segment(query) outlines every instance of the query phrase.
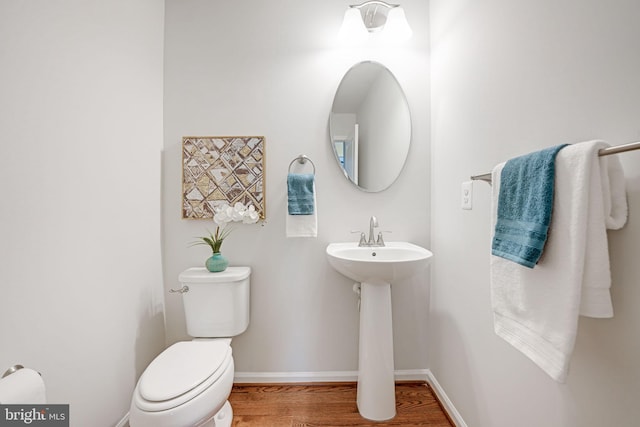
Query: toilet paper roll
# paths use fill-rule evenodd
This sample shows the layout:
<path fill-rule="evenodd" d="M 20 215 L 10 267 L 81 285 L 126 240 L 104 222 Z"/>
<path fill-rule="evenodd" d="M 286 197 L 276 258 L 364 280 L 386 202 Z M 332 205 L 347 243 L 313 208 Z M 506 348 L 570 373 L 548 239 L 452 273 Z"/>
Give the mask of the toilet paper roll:
<path fill-rule="evenodd" d="M 43 380 L 39 373 L 34 370 L 27 368 L 22 368 L 4 378 L 0 379 L 0 404 L 45 404 L 46 400 L 45 385 Z"/>

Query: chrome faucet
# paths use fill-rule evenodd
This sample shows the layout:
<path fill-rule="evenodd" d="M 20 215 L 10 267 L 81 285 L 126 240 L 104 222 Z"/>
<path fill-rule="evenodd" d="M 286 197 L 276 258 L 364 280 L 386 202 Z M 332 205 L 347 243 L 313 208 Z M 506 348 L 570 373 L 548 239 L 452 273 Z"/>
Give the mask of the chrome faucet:
<path fill-rule="evenodd" d="M 378 221 L 375 216 L 371 216 L 370 221 L 369 228 L 369 232 L 368 241 L 364 232 L 360 232 L 360 238 L 358 246 L 361 247 L 381 247 L 385 246 L 385 244 L 382 236 L 382 232 L 378 232 L 377 240 L 374 240 L 374 228 L 378 227 Z"/>
<path fill-rule="evenodd" d="M 378 223 L 377 219 L 375 216 L 371 216 L 370 219 L 368 243 L 367 241 L 368 246 L 374 246 L 374 228 L 379 226 Z"/>

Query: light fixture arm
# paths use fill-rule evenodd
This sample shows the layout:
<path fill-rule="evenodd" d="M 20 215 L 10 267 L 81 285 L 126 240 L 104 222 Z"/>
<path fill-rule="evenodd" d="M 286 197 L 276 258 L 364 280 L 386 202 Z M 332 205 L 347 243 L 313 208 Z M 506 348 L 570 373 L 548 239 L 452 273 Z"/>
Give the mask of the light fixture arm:
<path fill-rule="evenodd" d="M 378 0 L 369 0 L 359 4 L 349 5 L 346 12 L 341 29 L 341 37 L 353 40 L 366 40 L 368 33 L 379 32 L 384 32 L 384 36 L 389 40 L 403 41 L 408 39 L 412 33 L 411 29 L 406 19 L 405 13 L 400 4 L 393 4 Z"/>
<path fill-rule="evenodd" d="M 358 9 L 371 5 L 380 5 L 386 7 L 390 9 L 393 8 L 401 6 L 398 4 L 393 4 L 387 3 L 383 1 L 377 0 L 369 0 L 357 5 L 349 5 L 350 8 L 358 8 Z"/>

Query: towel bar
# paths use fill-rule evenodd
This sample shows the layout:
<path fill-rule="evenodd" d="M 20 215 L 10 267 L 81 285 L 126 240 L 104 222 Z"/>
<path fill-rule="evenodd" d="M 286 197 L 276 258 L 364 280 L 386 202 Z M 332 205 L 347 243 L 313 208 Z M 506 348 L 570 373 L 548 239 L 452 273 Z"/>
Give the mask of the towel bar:
<path fill-rule="evenodd" d="M 291 168 L 296 161 L 301 164 L 305 164 L 308 160 L 310 162 L 313 168 L 313 173 L 315 176 L 316 170 L 316 169 L 315 165 L 311 159 L 305 155 L 302 154 L 297 157 L 293 159 L 289 165 L 288 169 L 289 173 L 291 172 Z"/>
<path fill-rule="evenodd" d="M 621 153 L 629 151 L 636 150 L 640 149 L 640 141 L 634 142 L 617 146 L 609 147 L 599 150 L 598 155 L 600 156 L 604 156 Z M 476 180 L 488 182 L 490 185 L 492 182 L 491 173 L 484 173 L 486 174 L 474 175 L 469 178 L 472 180 Z"/>

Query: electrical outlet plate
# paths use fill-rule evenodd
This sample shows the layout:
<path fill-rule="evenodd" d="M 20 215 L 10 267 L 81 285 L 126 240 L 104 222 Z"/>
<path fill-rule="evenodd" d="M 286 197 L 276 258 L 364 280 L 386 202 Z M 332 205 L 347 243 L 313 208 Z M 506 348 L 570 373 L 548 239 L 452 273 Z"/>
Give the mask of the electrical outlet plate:
<path fill-rule="evenodd" d="M 462 183 L 461 190 L 461 208 L 467 210 L 472 210 L 473 182 L 471 181 L 467 181 Z"/>

